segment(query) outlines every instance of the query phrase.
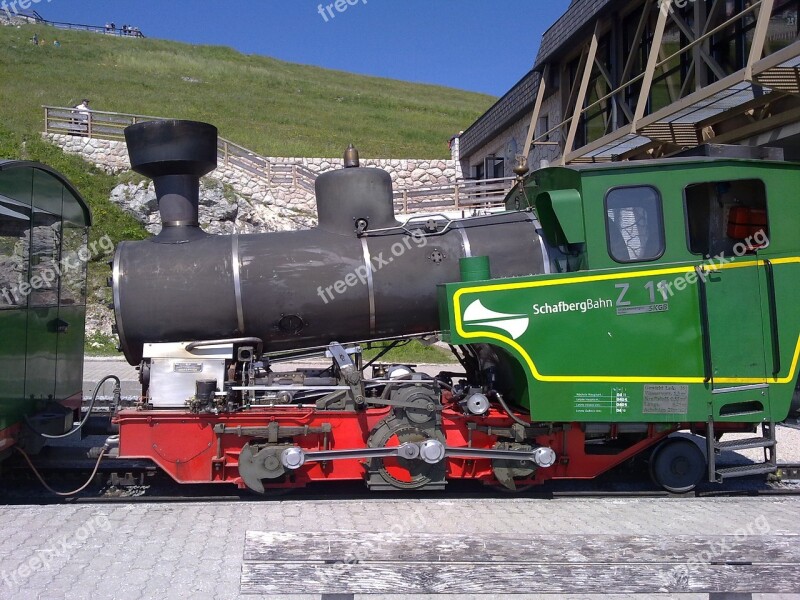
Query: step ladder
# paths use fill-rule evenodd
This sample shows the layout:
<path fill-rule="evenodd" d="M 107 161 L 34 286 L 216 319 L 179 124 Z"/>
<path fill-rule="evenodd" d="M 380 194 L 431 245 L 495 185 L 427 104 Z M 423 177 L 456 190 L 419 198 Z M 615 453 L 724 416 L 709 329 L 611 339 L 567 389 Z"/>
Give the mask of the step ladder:
<path fill-rule="evenodd" d="M 744 476 L 773 473 L 777 471 L 777 461 L 775 423 L 771 421 L 761 423 L 762 435 L 750 438 L 725 441 L 719 441 L 715 439 L 713 418 L 707 422 L 707 433 L 708 477 L 710 482 L 722 483 L 724 479 Z M 764 448 L 764 462 L 730 467 L 717 468 L 716 464 L 718 455 L 725 451 L 734 451 L 754 448 Z"/>

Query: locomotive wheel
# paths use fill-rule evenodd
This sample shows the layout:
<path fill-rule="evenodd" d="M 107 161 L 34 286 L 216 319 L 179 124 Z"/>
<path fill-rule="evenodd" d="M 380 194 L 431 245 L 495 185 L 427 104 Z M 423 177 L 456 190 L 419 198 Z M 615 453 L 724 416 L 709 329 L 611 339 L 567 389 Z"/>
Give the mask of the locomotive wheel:
<path fill-rule="evenodd" d="M 695 488 L 702 478 L 706 471 L 706 459 L 699 447 L 690 440 L 683 438 L 673 438 L 667 440 L 657 447 L 650 460 L 650 474 L 654 483 L 673 493 L 685 493 Z"/>
<path fill-rule="evenodd" d="M 420 460 L 409 460 L 397 457 L 374 459 L 380 463 L 379 471 L 382 477 L 393 486 L 399 489 L 417 489 L 423 487 L 439 476 L 438 471 L 442 471 L 440 465 L 432 465 Z M 425 432 L 412 426 L 403 428 L 395 431 L 392 436 L 384 445 L 388 447 L 394 447 L 406 442 L 423 442 L 430 438 Z"/>
<path fill-rule="evenodd" d="M 369 460 L 369 471 L 377 474 L 387 483 L 397 489 L 409 490 L 422 488 L 429 484 L 443 480 L 445 476 L 445 465 L 444 461 L 434 464 L 429 464 L 421 460 L 409 460 L 397 457 L 389 458 L 374 458 Z M 416 443 L 423 442 L 429 439 L 439 439 L 443 444 L 445 440 L 434 432 L 406 422 L 395 417 L 389 417 L 376 427 L 371 436 L 368 443 L 370 447 L 395 447 L 407 442 Z"/>

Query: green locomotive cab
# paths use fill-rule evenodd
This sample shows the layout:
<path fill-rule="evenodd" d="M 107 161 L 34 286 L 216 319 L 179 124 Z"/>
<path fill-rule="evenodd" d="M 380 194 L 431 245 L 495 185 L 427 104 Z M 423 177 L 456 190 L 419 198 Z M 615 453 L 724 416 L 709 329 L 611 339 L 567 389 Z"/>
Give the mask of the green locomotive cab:
<path fill-rule="evenodd" d="M 0 458 L 6 455 L 14 444 L 24 441 L 29 451 L 36 451 L 42 442 L 23 425 L 26 419 L 31 420 L 37 430 L 51 434 L 61 434 L 71 429 L 74 418 L 81 405 L 84 338 L 86 310 L 86 269 L 90 255 L 86 240 L 91 219 L 88 206 L 75 189 L 62 175 L 42 164 L 28 162 L 0 160 Z"/>
<path fill-rule="evenodd" d="M 800 186 L 800 165 L 776 160 L 699 156 L 545 168 L 531 173 L 507 198 L 507 209 L 534 211 L 549 249 L 549 273 L 522 278 L 463 282 L 440 286 L 440 312 L 446 339 L 453 344 L 490 344 L 513 363 L 512 401 L 528 409 L 534 422 L 576 423 L 585 430 L 641 431 L 690 429 L 707 435 L 709 459 L 715 454 L 714 432 L 740 424 L 765 424 L 763 447 L 775 447 L 771 424 L 785 420 L 793 408 L 800 355 L 800 311 L 795 310 L 800 280 L 800 218 L 796 194 Z"/>

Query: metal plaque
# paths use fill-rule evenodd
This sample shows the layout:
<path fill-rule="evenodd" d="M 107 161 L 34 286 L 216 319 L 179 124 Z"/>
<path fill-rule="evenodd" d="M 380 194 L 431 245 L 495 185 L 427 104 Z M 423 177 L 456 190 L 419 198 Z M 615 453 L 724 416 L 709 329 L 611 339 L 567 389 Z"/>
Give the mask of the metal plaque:
<path fill-rule="evenodd" d="M 661 303 L 659 304 L 654 304 L 639 306 L 633 306 L 617 307 L 616 312 L 617 316 L 623 316 L 628 315 L 667 312 L 669 309 L 669 303 Z"/>
<path fill-rule="evenodd" d="M 644 396 L 642 414 L 669 414 L 682 415 L 688 413 L 689 385 L 644 385 Z"/>
<path fill-rule="evenodd" d="M 203 370 L 203 362 L 175 362 L 173 368 L 175 373 L 201 373 Z"/>

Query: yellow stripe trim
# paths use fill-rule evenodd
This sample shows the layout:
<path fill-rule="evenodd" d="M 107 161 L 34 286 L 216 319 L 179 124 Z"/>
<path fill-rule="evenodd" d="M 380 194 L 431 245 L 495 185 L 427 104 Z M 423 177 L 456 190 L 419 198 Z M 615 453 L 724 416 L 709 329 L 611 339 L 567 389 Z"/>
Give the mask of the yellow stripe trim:
<path fill-rule="evenodd" d="M 504 343 L 516 350 L 523 359 L 534 379 L 545 382 L 626 383 L 669 383 L 702 384 L 706 382 L 703 377 L 653 377 L 631 376 L 560 376 L 544 375 L 539 372 L 534 362 L 526 350 L 514 340 L 501 334 L 486 331 L 466 332 L 463 327 L 461 305 L 461 297 L 466 294 L 501 291 L 603 281 L 687 273 L 694 272 L 694 267 L 683 266 L 624 273 L 613 273 L 546 280 L 542 280 L 468 287 L 457 290 L 453 296 L 453 302 L 456 330 L 462 338 L 485 338 L 494 339 Z M 791 367 L 788 376 L 781 378 L 740 378 L 736 377 L 714 378 L 714 383 L 727 384 L 756 384 L 761 383 L 784 384 L 793 383 L 800 355 L 800 336 L 798 336 Z M 764 264 L 764 260 L 750 260 L 723 264 L 712 264 L 704 263 L 700 265 L 706 273 L 722 269 L 760 266 Z M 800 257 L 789 257 L 777 259 L 770 259 L 771 264 L 781 264 L 800 263 Z"/>

